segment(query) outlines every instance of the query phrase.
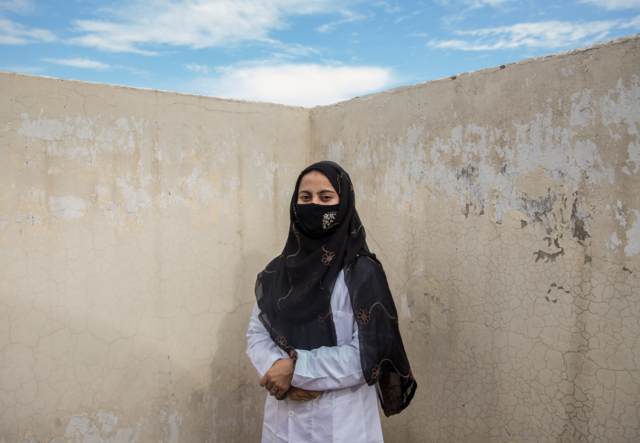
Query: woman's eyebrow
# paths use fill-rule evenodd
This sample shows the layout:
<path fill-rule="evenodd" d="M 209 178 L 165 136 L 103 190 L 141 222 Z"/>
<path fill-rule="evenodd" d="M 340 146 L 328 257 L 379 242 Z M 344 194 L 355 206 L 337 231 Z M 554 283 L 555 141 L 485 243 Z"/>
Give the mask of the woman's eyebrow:
<path fill-rule="evenodd" d="M 322 190 L 318 191 L 318 194 L 331 193 L 337 193 L 333 190 L 332 190 L 326 189 L 328 190 Z M 308 190 L 299 190 L 299 194 L 305 193 L 308 194 L 312 194 L 312 192 Z"/>

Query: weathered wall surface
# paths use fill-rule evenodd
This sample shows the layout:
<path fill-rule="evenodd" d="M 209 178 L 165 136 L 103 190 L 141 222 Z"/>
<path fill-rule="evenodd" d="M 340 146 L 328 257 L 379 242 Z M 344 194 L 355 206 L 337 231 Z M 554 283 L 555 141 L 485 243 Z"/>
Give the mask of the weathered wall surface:
<path fill-rule="evenodd" d="M 289 198 L 297 173 L 312 160 L 328 158 L 342 163 L 353 176 L 370 247 L 383 260 L 401 316 L 401 328 L 420 389 L 410 409 L 383 422 L 387 442 L 627 442 L 640 440 L 640 182 L 640 54 L 637 36 L 577 51 L 399 89 L 313 110 L 0 73 L 0 443 L 172 442 L 259 442 L 265 393 L 257 387 L 257 375 L 243 352 L 256 272 L 282 248 L 287 228 Z"/>
<path fill-rule="evenodd" d="M 287 228 L 287 207 L 295 177 L 308 162 L 309 113 L 307 109 L 234 101 L 0 73 L 0 442 L 237 442 L 260 441 L 264 395 L 257 385 L 257 374 L 244 354 L 248 321 L 254 301 L 253 286 L 257 272 L 280 251 Z"/>
<path fill-rule="evenodd" d="M 640 41 L 632 37 L 569 53 L 519 63 L 398 89 L 312 110 L 312 160 L 328 158 L 339 162 L 350 172 L 356 184 L 359 212 L 367 229 L 369 244 L 384 263 L 401 315 L 401 328 L 419 387 L 414 403 L 405 413 L 383 423 L 387 442 L 640 442 L 640 196 Z"/>

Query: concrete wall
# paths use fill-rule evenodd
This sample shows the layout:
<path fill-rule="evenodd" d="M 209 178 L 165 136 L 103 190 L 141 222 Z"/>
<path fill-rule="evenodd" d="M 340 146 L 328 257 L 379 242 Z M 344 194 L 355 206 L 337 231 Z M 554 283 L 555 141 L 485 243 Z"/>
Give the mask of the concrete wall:
<path fill-rule="evenodd" d="M 627 442 L 639 438 L 640 334 L 640 55 L 637 36 L 577 51 L 399 89 L 313 110 L 0 73 L 0 443 L 186 442 L 259 442 L 264 394 L 244 351 L 256 273 L 282 249 L 287 228 L 289 200 L 297 173 L 311 161 L 327 158 L 341 162 L 356 181 L 358 208 L 368 232 L 370 246 L 383 260 L 401 316 L 401 327 L 420 389 L 410 409 L 383 422 L 386 442 Z"/>
<path fill-rule="evenodd" d="M 259 442 L 264 396 L 244 351 L 246 330 L 254 299 L 255 276 L 269 258 L 279 254 L 287 231 L 287 207 L 296 175 L 308 162 L 309 110 L 298 108 L 226 100 L 1 73 L 0 79 L 0 442 L 185 442 Z"/>
<path fill-rule="evenodd" d="M 390 91 L 312 110 L 312 159 L 328 158 L 339 162 L 354 176 L 358 206 L 372 246 L 383 262 L 402 318 L 401 327 L 419 389 L 413 405 L 402 415 L 384 422 L 386 442 L 640 442 L 640 41 L 634 37 L 580 51 L 517 63 Z"/>

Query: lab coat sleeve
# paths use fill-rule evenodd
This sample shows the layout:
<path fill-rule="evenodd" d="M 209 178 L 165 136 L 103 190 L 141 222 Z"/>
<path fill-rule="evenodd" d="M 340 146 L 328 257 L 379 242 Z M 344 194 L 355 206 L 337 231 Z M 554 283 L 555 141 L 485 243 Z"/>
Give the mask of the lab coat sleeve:
<path fill-rule="evenodd" d="M 308 390 L 323 391 L 348 388 L 365 382 L 360 360 L 359 349 L 358 328 L 354 321 L 354 331 L 351 342 L 341 346 L 327 347 L 321 347 L 311 351 L 297 350 L 298 358 L 293 378 L 291 384 L 296 387 Z"/>
<path fill-rule="evenodd" d="M 256 303 L 254 306 L 247 334 L 247 340 L 248 344 L 246 353 L 254 366 L 262 377 L 271 367 L 277 360 L 289 357 L 286 353 L 276 346 L 261 322 L 258 317 L 260 311 Z"/>

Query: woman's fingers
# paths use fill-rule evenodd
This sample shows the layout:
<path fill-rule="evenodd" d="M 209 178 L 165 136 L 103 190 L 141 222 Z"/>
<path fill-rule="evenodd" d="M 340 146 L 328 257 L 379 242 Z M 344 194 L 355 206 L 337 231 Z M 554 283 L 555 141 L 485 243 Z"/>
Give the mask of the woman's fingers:
<path fill-rule="evenodd" d="M 265 385 L 265 389 L 269 392 L 270 395 L 278 397 L 282 397 L 287 391 L 288 390 L 284 388 L 273 382 L 269 382 Z"/>
<path fill-rule="evenodd" d="M 260 386 L 263 387 L 273 396 L 279 397 L 285 394 L 290 387 L 290 382 L 292 377 L 293 371 L 291 359 L 282 359 L 277 361 L 276 361 L 260 380 Z"/>
<path fill-rule="evenodd" d="M 270 370 L 260 379 L 260 386 L 265 388 L 271 396 L 281 397 L 287 390 L 291 386 L 283 386 L 282 380 L 277 377 L 272 377 L 271 370 Z"/>
<path fill-rule="evenodd" d="M 293 400 L 304 402 L 313 400 L 318 397 L 321 391 L 308 391 L 303 389 L 297 388 L 292 387 L 289 394 L 289 398 Z"/>
<path fill-rule="evenodd" d="M 286 392 L 289 399 L 296 401 L 304 402 L 311 401 L 317 398 L 323 391 L 309 391 L 299 388 L 294 387 L 290 387 Z"/>
<path fill-rule="evenodd" d="M 265 389 L 271 393 L 271 391 L 275 389 L 276 391 L 278 390 L 274 383 L 272 381 L 268 381 L 266 385 L 265 384 Z"/>
<path fill-rule="evenodd" d="M 303 399 L 302 396 L 302 390 L 298 388 L 292 387 L 291 387 L 288 392 L 288 397 L 292 400 L 296 401 L 300 401 Z"/>

